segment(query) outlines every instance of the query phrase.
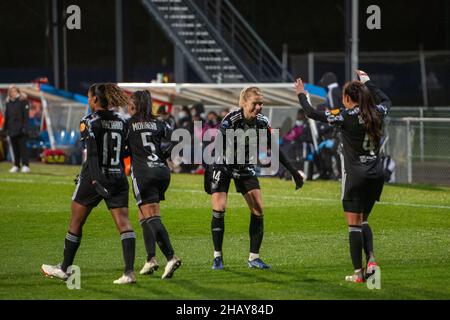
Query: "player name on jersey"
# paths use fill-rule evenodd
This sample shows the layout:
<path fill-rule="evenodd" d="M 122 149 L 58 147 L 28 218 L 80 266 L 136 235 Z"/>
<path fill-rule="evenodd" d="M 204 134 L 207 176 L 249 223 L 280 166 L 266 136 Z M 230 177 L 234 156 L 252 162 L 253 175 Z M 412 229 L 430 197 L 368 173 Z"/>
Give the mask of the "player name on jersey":
<path fill-rule="evenodd" d="M 101 124 L 103 129 L 119 130 L 123 130 L 123 122 L 121 121 L 102 120 L 101 120 Z"/>
<path fill-rule="evenodd" d="M 157 126 L 155 122 L 137 122 L 132 124 L 132 129 L 133 131 L 146 130 L 157 130 Z"/>

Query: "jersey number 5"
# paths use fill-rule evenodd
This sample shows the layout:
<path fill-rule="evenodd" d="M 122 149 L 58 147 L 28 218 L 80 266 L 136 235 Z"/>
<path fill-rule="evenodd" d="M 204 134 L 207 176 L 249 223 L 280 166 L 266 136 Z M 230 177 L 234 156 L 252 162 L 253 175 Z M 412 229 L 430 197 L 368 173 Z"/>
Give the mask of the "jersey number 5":
<path fill-rule="evenodd" d="M 156 148 L 154 144 L 152 142 L 148 141 L 148 137 L 152 135 L 151 134 L 150 132 L 142 132 L 141 134 L 142 142 L 144 147 L 150 147 L 150 151 L 151 155 L 147 158 L 152 162 L 154 162 L 158 160 L 159 159 L 157 155 L 155 154 L 156 150 Z"/>

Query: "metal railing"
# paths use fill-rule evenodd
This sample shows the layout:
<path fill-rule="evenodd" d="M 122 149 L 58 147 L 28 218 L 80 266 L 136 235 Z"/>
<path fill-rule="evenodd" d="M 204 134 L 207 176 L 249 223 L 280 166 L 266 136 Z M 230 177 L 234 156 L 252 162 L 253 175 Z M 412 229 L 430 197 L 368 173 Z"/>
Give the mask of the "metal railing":
<path fill-rule="evenodd" d="M 281 62 L 268 47 L 263 40 L 236 9 L 229 0 L 193 0 L 198 6 L 202 8 L 207 18 L 215 27 L 218 32 L 226 41 L 230 46 L 244 61 L 256 77 L 259 82 L 292 81 L 293 77 L 283 66 Z"/>

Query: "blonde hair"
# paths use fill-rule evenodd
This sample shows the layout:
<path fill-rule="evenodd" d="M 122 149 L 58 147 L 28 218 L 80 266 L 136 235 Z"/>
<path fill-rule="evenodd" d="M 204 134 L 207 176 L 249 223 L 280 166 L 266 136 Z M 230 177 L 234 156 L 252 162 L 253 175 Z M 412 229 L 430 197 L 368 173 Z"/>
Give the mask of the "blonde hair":
<path fill-rule="evenodd" d="M 243 89 L 240 94 L 239 105 L 241 107 L 243 107 L 245 102 L 247 101 L 250 95 L 263 96 L 261 89 L 255 86 L 250 86 Z"/>
<path fill-rule="evenodd" d="M 14 88 L 17 92 L 18 96 L 18 98 L 21 99 L 21 100 L 26 98 L 26 95 L 22 93 L 22 91 L 15 85 L 10 85 L 7 92 L 6 102 L 9 102 L 11 100 L 10 95 L 11 92 Z"/>

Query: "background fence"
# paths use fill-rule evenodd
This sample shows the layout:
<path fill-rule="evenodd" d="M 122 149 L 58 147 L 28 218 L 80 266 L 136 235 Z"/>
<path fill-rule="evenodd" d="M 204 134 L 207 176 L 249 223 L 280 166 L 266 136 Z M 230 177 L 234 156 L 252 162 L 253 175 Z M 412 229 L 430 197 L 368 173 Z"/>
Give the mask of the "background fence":
<path fill-rule="evenodd" d="M 369 72 L 372 78 L 380 88 L 387 92 L 396 106 L 441 106 L 450 105 L 450 57 L 450 51 L 405 51 L 403 52 L 360 52 L 359 57 L 360 68 Z M 301 76 L 316 85 L 324 73 L 331 72 L 336 74 L 340 84 L 344 83 L 345 75 L 344 53 L 336 52 L 313 52 L 303 55 L 291 55 L 290 60 L 293 77 Z"/>
<path fill-rule="evenodd" d="M 386 145 L 386 154 L 390 155 L 395 161 L 396 165 L 396 182 L 403 183 L 429 183 L 446 185 L 450 185 L 450 118 L 391 118 L 386 121 L 385 131 L 389 139 Z"/>

